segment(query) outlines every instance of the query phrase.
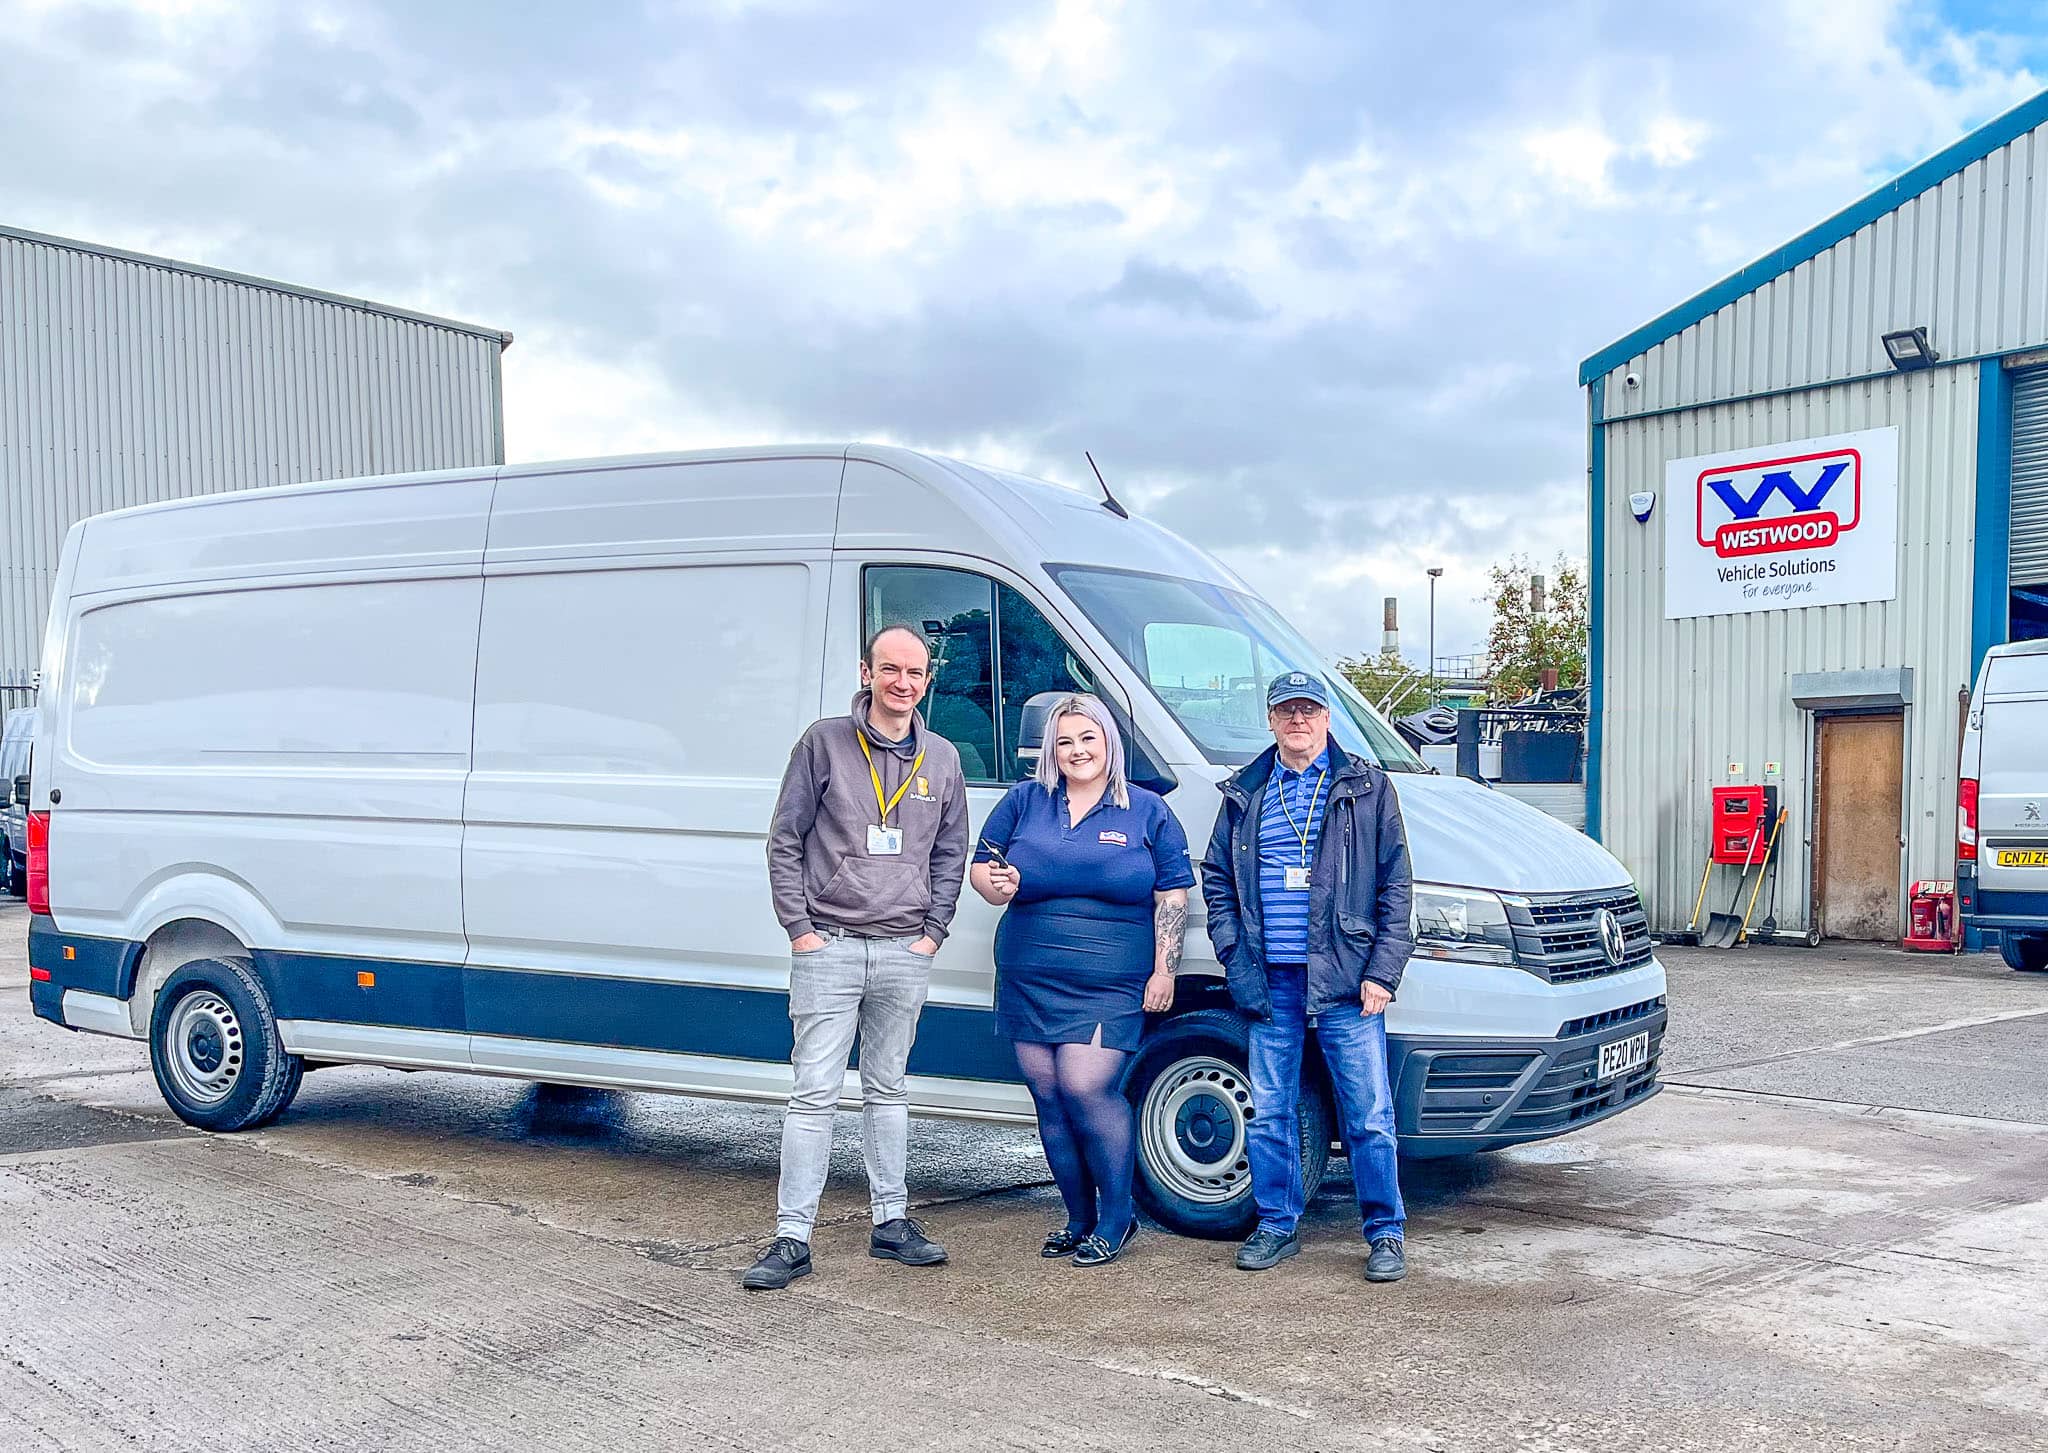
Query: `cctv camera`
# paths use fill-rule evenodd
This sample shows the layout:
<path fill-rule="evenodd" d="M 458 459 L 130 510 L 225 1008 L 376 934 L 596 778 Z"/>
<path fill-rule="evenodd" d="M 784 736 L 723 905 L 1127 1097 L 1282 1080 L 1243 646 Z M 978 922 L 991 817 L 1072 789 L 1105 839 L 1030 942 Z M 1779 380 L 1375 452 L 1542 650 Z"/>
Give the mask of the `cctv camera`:
<path fill-rule="evenodd" d="M 1625 388 L 1633 389 L 1639 387 L 1641 383 L 1640 376 L 1633 372 L 1626 373 L 1623 380 Z"/>

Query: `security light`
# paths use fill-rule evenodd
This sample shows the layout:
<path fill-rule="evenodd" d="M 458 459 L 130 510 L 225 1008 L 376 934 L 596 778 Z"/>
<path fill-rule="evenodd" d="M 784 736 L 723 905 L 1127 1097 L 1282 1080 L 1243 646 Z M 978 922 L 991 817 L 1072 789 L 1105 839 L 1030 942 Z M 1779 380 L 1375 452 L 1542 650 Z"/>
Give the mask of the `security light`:
<path fill-rule="evenodd" d="M 1880 339 L 1895 369 L 1906 372 L 1929 368 L 1940 359 L 1930 344 L 1925 326 L 1886 333 Z"/>

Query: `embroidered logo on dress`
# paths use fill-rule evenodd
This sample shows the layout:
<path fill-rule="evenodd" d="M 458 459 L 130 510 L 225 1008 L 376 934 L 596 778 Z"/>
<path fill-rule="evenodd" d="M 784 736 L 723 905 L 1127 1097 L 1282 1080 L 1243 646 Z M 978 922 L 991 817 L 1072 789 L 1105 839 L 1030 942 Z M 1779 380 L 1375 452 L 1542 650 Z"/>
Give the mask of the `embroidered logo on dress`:
<path fill-rule="evenodd" d="M 1098 843 L 1119 846 L 1128 846 L 1127 836 L 1121 832 L 1110 830 L 1104 830 L 1099 833 Z"/>

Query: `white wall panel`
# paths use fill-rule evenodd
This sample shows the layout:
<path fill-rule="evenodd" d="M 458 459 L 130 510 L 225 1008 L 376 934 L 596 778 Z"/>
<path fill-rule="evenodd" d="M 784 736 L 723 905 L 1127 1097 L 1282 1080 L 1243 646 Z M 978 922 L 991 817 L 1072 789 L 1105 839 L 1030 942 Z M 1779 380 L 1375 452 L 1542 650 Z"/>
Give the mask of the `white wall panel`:
<path fill-rule="evenodd" d="M 1916 670 L 1915 703 L 1906 711 L 1905 879 L 1952 876 L 1959 690 L 1968 684 L 1978 369 L 1960 367 L 1809 390 L 1751 402 L 1682 412 L 1605 426 L 1603 660 L 1604 711 L 1600 793 L 1602 838 L 1641 883 L 1657 930 L 1682 929 L 1691 911 L 1707 845 L 1710 787 L 1730 782 L 1727 763 L 1740 761 L 1743 781 L 1761 780 L 1765 762 L 1782 762 L 1787 824 L 1777 918 L 1787 932 L 1805 929 L 1809 906 L 1813 718 L 1790 702 L 1793 673 L 1907 666 Z M 1662 490 L 1667 460 L 1895 424 L 1900 430 L 1898 595 L 1891 601 L 1673 620 L 1663 618 L 1663 520 L 1637 525 L 1627 506 L 1631 490 Z M 1733 876 L 1718 879 L 1724 906 Z"/>
<path fill-rule="evenodd" d="M 282 483 L 501 463 L 502 459 L 501 333 L 236 276 L 0 229 L 0 677 L 37 666 L 46 607 L 64 532 L 76 519 L 129 505 Z"/>

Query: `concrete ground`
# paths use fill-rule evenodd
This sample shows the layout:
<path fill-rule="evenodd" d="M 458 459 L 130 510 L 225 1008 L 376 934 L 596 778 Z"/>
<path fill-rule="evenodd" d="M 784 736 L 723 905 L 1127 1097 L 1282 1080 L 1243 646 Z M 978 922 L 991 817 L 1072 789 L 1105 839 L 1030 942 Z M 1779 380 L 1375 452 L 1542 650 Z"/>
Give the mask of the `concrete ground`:
<path fill-rule="evenodd" d="M 544 1092 L 519 1083 L 357 1069 L 317 1072 L 285 1119 L 262 1133 L 217 1138 L 184 1130 L 161 1105 L 141 1046 L 67 1033 L 28 1016 L 21 907 L 4 903 L 0 926 L 0 1448 L 709 1449 L 1770 1449 L 2042 1447 L 2048 1402 L 2048 979 L 2013 975 L 1994 959 L 1936 960 L 1877 950 L 1673 950 L 1666 1094 L 1583 1134 L 1476 1161 L 1409 1165 L 1412 1276 L 1395 1288 L 1363 1285 L 1341 1169 L 1312 1211 L 1304 1255 L 1263 1277 L 1233 1271 L 1228 1247 L 1149 1233 L 1120 1264 L 1094 1273 L 1039 1261 L 1034 1247 L 1059 1211 L 1030 1131 L 929 1121 L 914 1126 L 913 1190 L 955 1259 L 918 1271 L 869 1260 L 855 1124 L 845 1119 L 813 1276 L 782 1295 L 743 1294 L 735 1282 L 772 1210 L 779 1113 L 670 1097 Z"/>

